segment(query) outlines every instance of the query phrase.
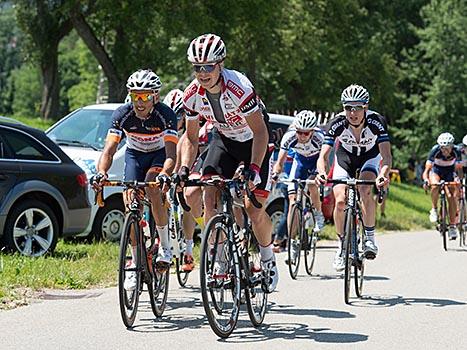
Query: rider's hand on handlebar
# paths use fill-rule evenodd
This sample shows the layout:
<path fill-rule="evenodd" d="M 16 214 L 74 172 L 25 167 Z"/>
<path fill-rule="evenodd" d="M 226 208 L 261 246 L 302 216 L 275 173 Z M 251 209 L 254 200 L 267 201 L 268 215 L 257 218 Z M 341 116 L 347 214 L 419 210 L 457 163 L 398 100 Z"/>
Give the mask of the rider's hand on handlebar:
<path fill-rule="evenodd" d="M 102 187 L 101 182 L 106 180 L 108 179 L 108 175 L 105 173 L 98 173 L 91 177 L 90 182 L 90 183 L 92 187 L 95 192 L 99 192 L 102 191 Z"/>
<path fill-rule="evenodd" d="M 247 169 L 244 169 L 243 174 L 244 179 L 247 181 L 249 186 L 250 190 L 254 190 L 256 186 L 260 183 L 261 183 L 261 179 L 259 174 L 260 170 L 259 166 L 256 166 L 258 165 L 252 163 Z"/>
<path fill-rule="evenodd" d="M 159 173 L 161 174 L 157 175 L 156 180 L 157 181 L 159 182 L 159 185 L 161 189 L 164 193 L 168 191 L 169 190 L 170 182 L 171 182 L 170 178 L 167 174 L 163 173 Z"/>
<path fill-rule="evenodd" d="M 315 179 L 317 183 L 317 184 L 324 185 L 327 183 L 327 174 L 325 173 L 319 173 L 315 178 Z"/>
<path fill-rule="evenodd" d="M 382 188 L 388 185 L 390 180 L 383 175 L 378 175 L 378 177 L 376 179 L 375 184 L 378 189 Z"/>
<path fill-rule="evenodd" d="M 278 181 L 279 177 L 279 173 L 273 172 L 271 176 L 272 182 L 275 183 Z"/>
<path fill-rule="evenodd" d="M 429 186 L 430 186 L 429 181 L 430 180 L 425 179 L 423 183 L 423 187 L 425 191 L 428 190 Z"/>

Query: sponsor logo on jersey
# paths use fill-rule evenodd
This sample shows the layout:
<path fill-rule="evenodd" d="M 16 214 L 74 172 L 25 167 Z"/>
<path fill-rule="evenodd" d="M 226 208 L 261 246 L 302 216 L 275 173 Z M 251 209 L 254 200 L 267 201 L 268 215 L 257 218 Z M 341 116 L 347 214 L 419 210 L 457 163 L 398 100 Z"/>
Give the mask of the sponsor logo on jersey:
<path fill-rule="evenodd" d="M 240 88 L 237 84 L 230 80 L 227 83 L 227 88 L 234 93 L 234 95 L 238 97 L 238 98 L 242 98 L 244 96 L 245 92 L 242 88 Z"/>
<path fill-rule="evenodd" d="M 380 132 L 384 132 L 385 131 L 384 127 L 381 122 L 375 119 L 369 118 L 368 121 L 368 123 L 373 125 L 377 127 Z"/>
<path fill-rule="evenodd" d="M 257 101 L 254 95 L 252 95 L 249 101 L 246 102 L 240 109 L 243 113 L 247 113 L 257 107 Z"/>
<path fill-rule="evenodd" d="M 187 102 L 190 97 L 191 97 L 197 92 L 198 88 L 196 84 L 194 84 L 185 91 L 183 101 L 186 102 Z"/>
<path fill-rule="evenodd" d="M 209 101 L 205 98 L 203 96 L 202 101 L 204 106 L 209 106 Z"/>
<path fill-rule="evenodd" d="M 119 137 L 123 136 L 122 135 L 122 131 L 115 129 L 109 129 L 108 131 L 108 135 L 115 135 Z"/>
<path fill-rule="evenodd" d="M 208 106 L 202 106 L 201 108 L 200 106 L 200 111 L 203 112 L 208 112 L 210 111 L 210 107 Z"/>
<path fill-rule="evenodd" d="M 149 131 L 155 132 L 159 132 L 162 130 L 158 127 L 151 127 L 145 126 L 145 129 Z"/>

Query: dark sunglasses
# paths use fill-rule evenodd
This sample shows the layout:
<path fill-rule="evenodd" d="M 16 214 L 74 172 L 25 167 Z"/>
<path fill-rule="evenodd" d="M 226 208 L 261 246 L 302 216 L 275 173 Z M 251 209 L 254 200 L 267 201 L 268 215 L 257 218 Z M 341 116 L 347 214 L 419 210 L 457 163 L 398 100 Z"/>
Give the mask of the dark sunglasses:
<path fill-rule="evenodd" d="M 193 65 L 194 71 L 197 73 L 203 72 L 210 73 L 214 70 L 217 64 L 208 64 L 204 65 Z"/>
<path fill-rule="evenodd" d="M 299 135 L 309 136 L 311 133 L 311 131 L 302 131 L 296 130 L 296 133 Z"/>
<path fill-rule="evenodd" d="M 351 105 L 348 105 L 344 106 L 344 108 L 346 111 L 359 111 L 364 109 L 366 107 L 362 105 L 354 105 L 356 106 Z"/>

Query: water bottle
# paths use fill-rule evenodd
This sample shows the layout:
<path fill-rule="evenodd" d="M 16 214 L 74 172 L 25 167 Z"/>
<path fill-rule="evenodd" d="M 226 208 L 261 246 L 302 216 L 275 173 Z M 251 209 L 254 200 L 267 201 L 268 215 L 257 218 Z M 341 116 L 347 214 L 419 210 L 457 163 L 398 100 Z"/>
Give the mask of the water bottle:
<path fill-rule="evenodd" d="M 146 236 L 147 240 L 148 243 L 148 240 L 150 245 L 150 238 L 151 236 L 149 224 L 149 216 L 150 218 L 149 212 L 149 208 L 147 207 L 145 207 L 143 213 L 143 217 L 141 220 L 140 224 L 142 228 L 144 236 Z"/>

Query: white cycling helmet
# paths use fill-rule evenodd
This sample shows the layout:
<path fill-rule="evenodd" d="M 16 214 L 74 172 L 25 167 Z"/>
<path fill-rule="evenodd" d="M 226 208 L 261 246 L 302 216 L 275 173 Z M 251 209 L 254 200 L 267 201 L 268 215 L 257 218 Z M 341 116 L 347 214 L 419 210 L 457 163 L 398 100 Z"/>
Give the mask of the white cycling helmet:
<path fill-rule="evenodd" d="M 368 104 L 369 103 L 370 97 L 368 91 L 362 86 L 355 84 L 353 84 L 344 89 L 341 95 L 341 103 L 344 105 L 348 103 L 359 102 L 364 104 Z"/>
<path fill-rule="evenodd" d="M 187 51 L 188 60 L 193 64 L 203 64 L 216 63 L 222 61 L 226 56 L 226 48 L 224 43 L 220 37 L 214 34 L 204 34 L 192 40 Z"/>
<path fill-rule="evenodd" d="M 437 139 L 437 144 L 440 146 L 449 146 L 454 144 L 454 136 L 450 133 L 446 132 L 441 134 L 440 134 Z"/>
<path fill-rule="evenodd" d="M 124 102 L 126 104 L 131 103 L 132 101 L 130 94 L 127 94 L 127 95 Z"/>
<path fill-rule="evenodd" d="M 140 69 L 132 74 L 128 79 L 126 86 L 128 90 L 144 90 L 159 91 L 162 85 L 160 79 L 156 73 L 149 69 Z"/>
<path fill-rule="evenodd" d="M 183 93 L 184 92 L 179 89 L 173 89 L 168 93 L 164 99 L 163 103 L 170 107 L 176 114 L 180 114 L 178 113 L 183 110 Z"/>
<path fill-rule="evenodd" d="M 467 145 L 467 134 L 463 137 L 462 142 L 466 147 Z"/>
<path fill-rule="evenodd" d="M 295 117 L 293 124 L 296 129 L 305 130 L 311 130 L 317 125 L 318 119 L 315 113 L 311 111 L 307 110 L 303 110 L 298 113 Z"/>

